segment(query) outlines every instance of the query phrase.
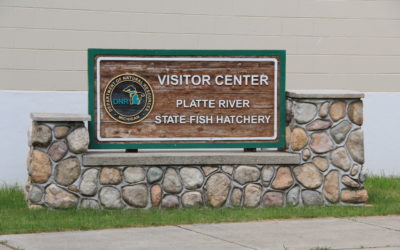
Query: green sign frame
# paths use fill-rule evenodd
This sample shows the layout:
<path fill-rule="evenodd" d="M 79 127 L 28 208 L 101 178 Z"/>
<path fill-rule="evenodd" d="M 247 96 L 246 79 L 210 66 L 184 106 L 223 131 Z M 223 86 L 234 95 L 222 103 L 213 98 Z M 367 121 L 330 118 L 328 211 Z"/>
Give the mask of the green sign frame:
<path fill-rule="evenodd" d="M 123 49 L 100 49 L 90 48 L 88 51 L 88 112 L 92 118 L 88 125 L 89 130 L 90 140 L 89 148 L 92 149 L 190 149 L 225 148 L 285 148 L 286 103 L 286 50 L 145 50 Z M 94 85 L 95 73 L 94 69 L 95 65 L 95 57 L 99 55 L 141 56 L 155 55 L 162 56 L 280 56 L 280 75 L 279 104 L 280 110 L 279 114 L 280 119 L 279 130 L 279 141 L 275 142 L 248 142 L 198 143 L 136 143 L 114 144 L 103 144 L 96 142 L 95 138 L 94 105 Z"/>

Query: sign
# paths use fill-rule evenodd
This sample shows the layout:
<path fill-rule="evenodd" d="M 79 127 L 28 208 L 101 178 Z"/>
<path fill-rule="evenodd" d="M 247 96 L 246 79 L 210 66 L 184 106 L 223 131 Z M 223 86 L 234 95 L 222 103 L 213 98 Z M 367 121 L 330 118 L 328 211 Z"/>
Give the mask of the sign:
<path fill-rule="evenodd" d="M 89 109 L 92 119 L 89 125 L 91 139 L 90 148 L 117 148 L 126 149 L 149 148 L 233 148 L 284 147 L 285 109 L 285 51 L 213 51 L 123 50 L 89 49 L 88 53 L 89 101 Z"/>

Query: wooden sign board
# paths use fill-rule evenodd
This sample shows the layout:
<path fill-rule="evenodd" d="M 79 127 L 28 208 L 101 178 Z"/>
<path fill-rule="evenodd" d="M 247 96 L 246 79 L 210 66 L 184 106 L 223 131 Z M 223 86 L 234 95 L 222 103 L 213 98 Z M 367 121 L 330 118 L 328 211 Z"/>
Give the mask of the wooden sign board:
<path fill-rule="evenodd" d="M 122 50 L 88 49 L 89 97 L 89 112 L 93 118 L 90 124 L 91 148 L 118 148 L 127 149 L 150 148 L 239 148 L 284 147 L 285 109 L 285 51 L 214 51 Z"/>

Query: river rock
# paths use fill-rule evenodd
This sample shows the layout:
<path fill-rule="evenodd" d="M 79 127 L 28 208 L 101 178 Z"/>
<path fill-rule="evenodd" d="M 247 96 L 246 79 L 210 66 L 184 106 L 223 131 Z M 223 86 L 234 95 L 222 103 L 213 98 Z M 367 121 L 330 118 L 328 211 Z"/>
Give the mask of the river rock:
<path fill-rule="evenodd" d="M 99 195 L 100 201 L 104 207 L 109 208 L 115 209 L 119 209 L 124 207 L 124 205 L 121 200 L 121 195 L 119 190 L 113 187 L 102 187 Z"/>
<path fill-rule="evenodd" d="M 322 104 L 319 111 L 319 115 L 321 118 L 325 118 L 328 114 L 329 110 L 329 102 L 326 102 Z"/>
<path fill-rule="evenodd" d="M 361 126 L 363 123 L 363 104 L 360 100 L 349 105 L 349 109 L 348 114 L 350 119 L 353 123 Z"/>
<path fill-rule="evenodd" d="M 31 185 L 29 189 L 28 196 L 29 201 L 33 203 L 37 203 L 40 202 L 43 196 L 43 192 L 41 188 L 35 185 Z"/>
<path fill-rule="evenodd" d="M 70 185 L 69 187 L 68 185 L 68 190 L 72 191 L 73 192 L 78 192 L 78 187 L 75 185 Z"/>
<path fill-rule="evenodd" d="M 299 198 L 300 190 L 299 186 L 294 186 L 287 194 L 287 204 L 291 205 L 292 206 L 297 206 L 299 203 Z"/>
<path fill-rule="evenodd" d="M 180 174 L 184 185 L 186 189 L 193 190 L 199 188 L 202 186 L 204 179 L 203 175 L 199 169 L 191 167 L 185 167 L 180 170 Z"/>
<path fill-rule="evenodd" d="M 152 207 L 155 208 L 159 206 L 162 196 L 162 190 L 160 185 L 153 185 L 151 188 L 151 197 Z"/>
<path fill-rule="evenodd" d="M 325 171 L 329 168 L 329 164 L 328 160 L 322 157 L 315 157 L 314 159 L 313 157 L 312 163 L 319 169 L 324 172 Z"/>
<path fill-rule="evenodd" d="M 346 121 L 343 121 L 331 129 L 331 135 L 335 142 L 339 144 L 343 142 L 345 139 L 349 131 L 351 130 L 352 126 L 350 122 Z"/>
<path fill-rule="evenodd" d="M 300 150 L 307 145 L 308 141 L 308 138 L 306 133 L 304 129 L 300 128 L 294 128 L 291 134 L 291 139 L 290 137 L 291 142 L 290 143 L 292 150 L 296 151 Z"/>
<path fill-rule="evenodd" d="M 326 199 L 331 202 L 334 203 L 338 202 L 339 198 L 340 187 L 339 184 L 339 173 L 337 170 L 333 170 L 326 175 L 324 183 L 323 193 Z"/>
<path fill-rule="evenodd" d="M 199 207 L 201 206 L 203 202 L 202 200 L 202 196 L 200 192 L 192 191 L 191 192 L 187 192 L 183 194 L 182 199 L 182 205 L 185 207 Z"/>
<path fill-rule="evenodd" d="M 181 181 L 176 170 L 172 168 L 168 168 L 165 174 L 165 176 L 163 182 L 163 190 L 169 193 L 178 193 L 183 189 Z"/>
<path fill-rule="evenodd" d="M 231 183 L 230 179 L 224 174 L 220 173 L 217 173 L 210 176 L 205 185 L 206 195 L 207 200 L 208 204 L 212 206 L 213 207 L 221 207 L 225 202 L 227 198 Z"/>
<path fill-rule="evenodd" d="M 285 142 L 286 148 L 289 148 L 290 147 L 291 139 L 291 131 L 292 133 L 290 126 L 286 126 L 285 131 Z"/>
<path fill-rule="evenodd" d="M 87 129 L 84 127 L 83 127 L 73 130 L 67 137 L 68 146 L 71 152 L 79 154 L 79 153 L 83 153 L 87 151 L 89 143 L 89 135 Z"/>
<path fill-rule="evenodd" d="M 312 120 L 315 116 L 317 112 L 317 108 L 316 105 L 309 103 L 302 103 L 296 102 L 294 108 L 294 114 L 295 120 L 299 123 L 306 123 Z"/>
<path fill-rule="evenodd" d="M 140 208 L 146 207 L 148 197 L 147 186 L 143 184 L 137 184 L 139 185 L 127 186 L 123 187 L 122 190 L 122 197 L 125 202 L 130 205 L 136 207 L 142 207 Z"/>
<path fill-rule="evenodd" d="M 346 175 L 342 177 L 342 183 L 347 186 L 353 188 L 359 188 L 360 186 L 360 184 L 358 182 L 351 178 L 347 175 Z"/>
<path fill-rule="evenodd" d="M 321 186 L 321 185 L 323 181 L 323 175 L 319 172 L 318 168 L 314 166 L 315 165 L 311 163 L 307 163 L 300 166 L 295 167 L 293 171 L 296 179 L 306 188 L 315 189 Z"/>
<path fill-rule="evenodd" d="M 244 206 L 249 207 L 256 207 L 259 205 L 261 197 L 262 188 L 260 185 L 256 184 L 249 184 L 245 187 L 244 192 Z"/>
<path fill-rule="evenodd" d="M 32 146 L 36 146 L 47 147 L 50 143 L 52 139 L 52 132 L 50 128 L 48 126 L 44 125 L 35 125 L 32 127 L 31 140 L 30 139 L 31 143 Z"/>
<path fill-rule="evenodd" d="M 342 101 L 339 101 L 332 104 L 329 111 L 331 119 L 334 121 L 339 121 L 337 120 L 343 119 L 346 113 L 346 103 Z"/>
<path fill-rule="evenodd" d="M 311 157 L 311 152 L 310 150 L 306 148 L 306 149 L 303 150 L 302 154 L 302 158 L 305 162 L 306 161 Z"/>
<path fill-rule="evenodd" d="M 149 183 L 153 183 L 158 181 L 162 179 L 163 174 L 163 170 L 161 168 L 157 167 L 152 167 L 148 170 L 147 175 L 147 180 Z"/>
<path fill-rule="evenodd" d="M 129 183 L 135 183 L 137 182 L 144 181 L 145 177 L 145 170 L 141 167 L 128 167 L 124 170 L 123 174 L 126 182 Z"/>
<path fill-rule="evenodd" d="M 54 134 L 57 139 L 61 139 L 65 137 L 66 135 L 67 137 L 68 132 L 70 128 L 71 127 L 65 126 L 56 126 L 54 129 Z"/>
<path fill-rule="evenodd" d="M 241 165 L 243 166 L 239 166 L 235 171 L 234 175 L 234 179 L 239 183 L 243 185 L 244 184 L 249 182 L 253 182 L 258 180 L 260 176 L 260 172 L 258 168 L 256 167 L 251 166 L 247 166 Z"/>
<path fill-rule="evenodd" d="M 302 198 L 304 205 L 312 206 L 319 205 L 323 205 L 324 203 L 323 197 L 322 196 L 319 192 L 310 190 L 306 190 L 302 191 Z"/>
<path fill-rule="evenodd" d="M 270 183 L 274 175 L 274 166 L 265 166 L 262 168 L 261 175 L 261 180 L 263 184 L 263 185 L 268 186 Z"/>
<path fill-rule="evenodd" d="M 349 150 L 351 157 L 352 155 L 353 160 L 361 164 L 365 163 L 364 162 L 364 142 L 363 131 L 361 130 L 356 130 L 352 132 L 351 132 L 349 136 L 348 140 L 346 144 L 347 148 Z"/>
<path fill-rule="evenodd" d="M 78 197 L 73 194 L 70 193 L 59 187 L 54 184 L 50 184 L 46 189 L 45 196 L 45 201 L 50 207 L 55 208 L 69 208 L 74 207 L 77 205 L 78 201 Z"/>
<path fill-rule="evenodd" d="M 275 178 L 272 184 L 272 188 L 281 190 L 286 189 L 292 185 L 293 183 L 293 179 L 290 168 L 288 167 L 279 167 L 276 174 Z"/>
<path fill-rule="evenodd" d="M 230 202 L 232 206 L 239 206 L 241 205 L 242 191 L 240 188 L 234 188 L 231 195 Z"/>
<path fill-rule="evenodd" d="M 331 122 L 326 120 L 322 120 L 318 119 L 309 124 L 306 128 L 308 131 L 323 130 L 330 128 L 332 124 Z"/>
<path fill-rule="evenodd" d="M 360 171 L 361 168 L 360 165 L 355 165 L 357 164 L 353 165 L 351 172 L 352 177 L 353 176 L 356 176 Z"/>
<path fill-rule="evenodd" d="M 122 179 L 120 170 L 117 168 L 111 168 L 105 167 L 101 170 L 100 179 L 100 183 L 103 185 L 116 185 L 120 183 L 121 183 Z"/>
<path fill-rule="evenodd" d="M 82 199 L 80 206 L 80 208 L 85 209 L 99 209 L 100 207 L 99 203 L 97 203 L 99 202 L 93 199 Z"/>
<path fill-rule="evenodd" d="M 214 172 L 218 170 L 218 167 L 207 166 L 203 166 L 205 167 L 202 167 L 203 172 L 205 173 L 205 176 L 207 176 Z"/>
<path fill-rule="evenodd" d="M 351 161 L 344 147 L 339 147 L 341 148 L 338 148 L 331 153 L 331 156 L 332 164 L 339 168 L 340 168 L 346 171 L 350 169 L 351 165 Z"/>
<path fill-rule="evenodd" d="M 80 184 L 79 191 L 80 189 L 81 194 L 91 196 L 96 194 L 97 190 L 97 182 L 99 170 L 93 168 L 91 169 L 86 170 L 82 176 L 82 180 Z"/>
<path fill-rule="evenodd" d="M 48 154 L 52 160 L 56 162 L 60 160 L 67 154 L 68 150 L 68 148 L 66 144 L 62 141 L 57 141 L 50 146 L 48 150 Z"/>
<path fill-rule="evenodd" d="M 286 100 L 286 120 L 287 124 L 288 122 L 289 124 L 293 117 L 293 102 L 289 100 Z"/>
<path fill-rule="evenodd" d="M 334 144 L 330 138 L 329 137 L 327 133 L 323 132 L 319 132 L 317 133 L 313 133 L 311 136 L 311 142 L 310 146 L 312 150 L 316 153 L 325 153 L 334 149 Z"/>
<path fill-rule="evenodd" d="M 161 207 L 164 208 L 168 209 L 173 208 L 179 207 L 179 200 L 177 196 L 175 195 L 167 195 L 162 199 L 161 203 Z"/>
<path fill-rule="evenodd" d="M 52 171 L 51 164 L 50 160 L 46 153 L 37 150 L 33 150 L 32 153 L 32 157 L 31 164 L 29 168 L 29 174 L 31 178 L 31 181 L 35 183 L 46 183 L 50 176 Z"/>
<path fill-rule="evenodd" d="M 263 202 L 264 206 L 283 206 L 284 202 L 284 197 L 283 193 L 279 192 L 268 191 L 270 192 L 266 192 L 263 197 Z"/>
<path fill-rule="evenodd" d="M 234 171 L 234 167 L 230 165 L 223 165 L 222 168 L 222 170 L 226 173 L 230 175 L 232 175 L 233 171 Z"/>
<path fill-rule="evenodd" d="M 79 159 L 75 158 L 76 157 L 72 157 L 67 159 L 66 159 L 57 164 L 55 168 L 55 181 L 60 184 L 66 186 L 71 184 L 77 180 L 79 176 L 81 171 L 81 167 Z"/>
<path fill-rule="evenodd" d="M 354 203 L 366 203 L 368 200 L 368 194 L 367 190 L 363 189 L 364 190 L 343 190 L 342 193 L 342 200 L 343 202 Z"/>

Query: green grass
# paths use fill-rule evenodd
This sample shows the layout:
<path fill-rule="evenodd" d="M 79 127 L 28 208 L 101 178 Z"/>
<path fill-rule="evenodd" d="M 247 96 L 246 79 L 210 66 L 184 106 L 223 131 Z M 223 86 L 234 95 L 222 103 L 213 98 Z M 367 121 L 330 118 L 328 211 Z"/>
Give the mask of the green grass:
<path fill-rule="evenodd" d="M 75 209 L 61 210 L 40 209 L 36 210 L 29 210 L 25 203 L 22 190 L 17 187 L 6 187 L 0 189 L 0 234 L 24 233 L 52 231 L 82 230 L 110 228 L 152 226 L 200 223 L 208 223 L 250 221 L 273 219 L 300 218 L 331 217 L 344 217 L 400 214 L 400 178 L 371 177 L 367 180 L 365 184 L 370 196 L 369 206 L 360 207 L 350 206 L 301 207 L 249 209 L 243 208 L 233 208 L 211 209 L 210 208 L 162 210 L 151 209 L 147 210 L 79 210 Z"/>

